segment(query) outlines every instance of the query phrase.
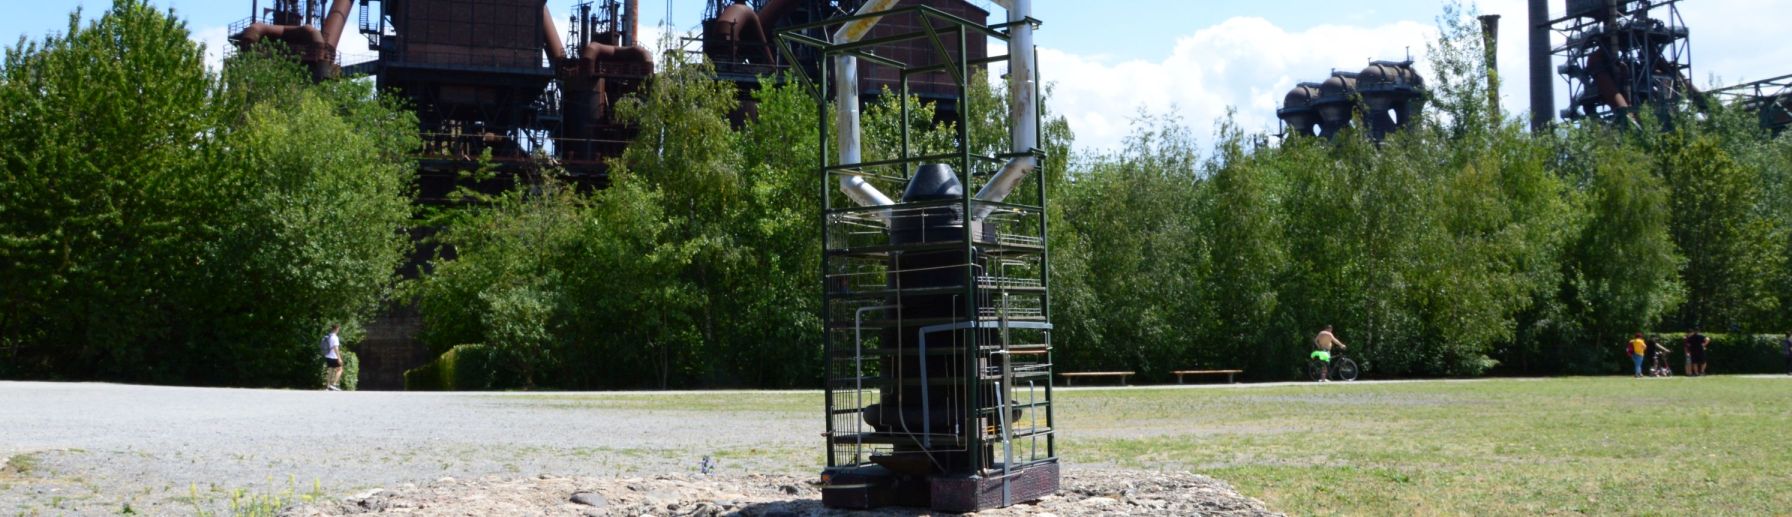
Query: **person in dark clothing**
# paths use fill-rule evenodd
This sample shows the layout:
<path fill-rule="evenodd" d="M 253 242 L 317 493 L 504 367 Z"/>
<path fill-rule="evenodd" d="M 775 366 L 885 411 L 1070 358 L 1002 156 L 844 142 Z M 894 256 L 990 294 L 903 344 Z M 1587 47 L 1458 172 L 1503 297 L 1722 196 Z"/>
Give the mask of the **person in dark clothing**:
<path fill-rule="evenodd" d="M 1709 338 L 1703 336 L 1699 329 L 1695 327 L 1692 333 L 1685 337 L 1685 349 L 1687 357 L 1686 374 L 1690 376 L 1703 376 L 1706 372 L 1706 354 L 1709 343 Z"/>
<path fill-rule="evenodd" d="M 1782 351 L 1785 358 L 1786 373 L 1792 376 L 1792 331 L 1788 331 L 1782 342 Z"/>

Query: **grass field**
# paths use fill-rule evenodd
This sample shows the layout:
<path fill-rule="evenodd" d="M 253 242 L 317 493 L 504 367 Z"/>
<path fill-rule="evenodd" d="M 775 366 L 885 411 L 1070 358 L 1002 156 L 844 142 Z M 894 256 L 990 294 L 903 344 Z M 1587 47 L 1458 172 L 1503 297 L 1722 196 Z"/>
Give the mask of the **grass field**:
<path fill-rule="evenodd" d="M 1070 465 L 1106 465 L 1147 470 L 1186 470 L 1219 478 L 1291 515 L 1480 515 L 1497 514 L 1792 515 L 1792 378 L 1767 376 L 1646 379 L 1614 376 L 1573 378 L 1169 388 L 1059 390 L 1060 453 Z M 591 407 L 749 412 L 792 419 L 819 418 L 822 401 L 817 392 L 735 393 L 542 396 L 538 402 L 572 408 Z M 787 445 L 717 453 L 725 457 L 756 457 L 802 470 L 821 461 L 821 447 Z"/>
<path fill-rule="evenodd" d="M 1307 385 L 1226 389 L 1065 391 L 1060 396 L 1063 456 L 1075 463 L 1109 463 L 1132 468 L 1189 470 L 1219 478 L 1289 514 L 1681 514 L 1784 515 L 1792 511 L 1792 378 L 1611 378 Z"/>

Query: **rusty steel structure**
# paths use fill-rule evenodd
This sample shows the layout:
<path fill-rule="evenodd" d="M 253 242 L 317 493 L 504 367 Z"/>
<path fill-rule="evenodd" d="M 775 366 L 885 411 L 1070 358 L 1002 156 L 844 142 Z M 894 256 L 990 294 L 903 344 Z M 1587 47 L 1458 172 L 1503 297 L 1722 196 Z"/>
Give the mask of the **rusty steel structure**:
<path fill-rule="evenodd" d="M 340 71 L 337 48 L 352 5 L 351 0 L 331 0 L 327 6 L 322 0 L 270 0 L 265 9 L 259 0 L 253 0 L 251 17 L 232 24 L 229 29 L 231 43 L 242 49 L 253 49 L 266 42 L 277 42 L 310 72 L 314 80 L 320 81 L 338 76 Z"/>
<path fill-rule="evenodd" d="M 781 52 L 770 35 L 796 27 L 810 27 L 799 31 L 814 39 L 827 40 L 825 21 L 842 14 L 856 12 L 872 1 L 864 0 L 708 0 L 699 38 L 692 42 L 715 65 L 718 77 L 736 83 L 741 89 L 741 110 L 735 114 L 737 124 L 755 112 L 750 92 L 758 86 L 761 77 L 775 77 L 796 67 L 813 76 L 821 71 L 821 55 L 816 49 L 798 45 Z M 880 47 L 880 55 L 916 66 L 934 66 L 947 62 L 941 57 L 980 59 L 987 55 L 987 42 L 978 38 L 962 48 L 948 48 L 942 55 L 929 41 L 899 41 Z M 908 79 L 909 94 L 935 105 L 936 121 L 952 121 L 957 109 L 954 80 L 945 72 L 921 73 Z M 859 83 L 866 102 L 885 90 L 898 91 L 901 81 L 889 69 L 863 63 L 850 73 Z M 990 13 L 965 0 L 901 0 L 890 3 L 894 7 L 923 6 L 980 24 L 986 23 Z M 876 39 L 919 30 L 925 18 L 899 9 L 870 28 L 866 38 Z"/>
<path fill-rule="evenodd" d="M 614 0 L 601 3 L 586 2 L 575 5 L 569 21 L 571 41 L 563 49 L 553 28 L 551 15 L 544 10 L 544 19 L 553 38 L 548 45 L 550 62 L 556 64 L 557 91 L 560 102 L 560 128 L 554 151 L 562 164 L 601 170 L 603 160 L 620 155 L 636 132 L 614 116 L 613 106 L 624 97 L 640 90 L 654 71 L 654 56 L 638 39 L 638 1 L 630 0 L 625 6 Z"/>
<path fill-rule="evenodd" d="M 608 184 L 608 160 L 620 156 L 636 134 L 612 109 L 622 98 L 641 89 L 655 72 L 655 57 L 640 40 L 638 0 L 585 0 L 574 4 L 565 18 L 556 17 L 548 0 L 250 0 L 252 16 L 232 26 L 232 40 L 238 50 L 279 48 L 296 58 L 318 82 L 344 76 L 372 76 L 379 89 L 402 96 L 418 115 L 422 147 L 418 150 L 417 203 L 452 204 L 458 187 L 497 192 L 551 169 L 563 172 L 578 185 L 598 189 Z M 754 114 L 750 93 L 763 77 L 777 77 L 788 70 L 818 78 L 838 69 L 858 87 L 851 88 L 853 105 L 863 104 L 857 92 L 904 91 L 937 104 L 936 121 L 957 121 L 964 78 L 944 69 L 948 64 L 965 63 L 974 71 L 988 62 L 983 38 L 967 38 L 942 52 L 931 41 L 890 39 L 890 35 L 926 30 L 921 24 L 948 25 L 909 9 L 890 13 L 868 37 L 884 41 L 878 52 L 930 69 L 901 76 L 874 63 L 829 69 L 820 50 L 795 45 L 780 50 L 772 34 L 791 27 L 808 26 L 792 32 L 827 38 L 826 20 L 873 3 L 926 8 L 981 27 L 989 13 L 964 0 L 709 0 L 697 51 L 714 63 L 718 76 L 740 86 L 742 105 L 736 123 Z M 377 58 L 346 63 L 337 46 L 352 17 Z M 416 320 L 399 317 L 408 309 L 392 308 L 375 325 L 391 326 L 392 346 L 415 347 Z M 431 253 L 422 245 L 400 273 L 413 276 Z M 495 168 L 492 178 L 465 174 L 482 167 Z M 395 379 L 369 379 L 369 385 L 399 386 Z M 401 371 L 415 364 L 377 371 Z M 417 354 L 382 354 L 407 358 Z"/>
<path fill-rule="evenodd" d="M 443 202 L 466 171 L 484 162 L 496 164 L 504 181 L 484 188 L 503 188 L 511 179 L 552 165 L 585 184 L 601 186 L 607 182 L 605 160 L 619 156 L 634 134 L 610 109 L 623 97 L 640 89 L 654 72 L 654 57 L 639 40 L 639 0 L 589 0 L 572 5 L 563 38 L 547 0 L 251 0 L 252 16 L 232 26 L 232 40 L 239 49 L 249 49 L 264 41 L 279 41 L 320 81 L 344 75 L 372 75 L 380 88 L 403 96 L 417 112 L 425 145 L 420 151 L 419 192 L 423 203 Z M 751 93 L 762 79 L 795 68 L 818 74 L 821 66 L 817 52 L 805 48 L 787 56 L 777 51 L 770 35 L 781 28 L 814 23 L 860 8 L 867 0 L 709 0 L 697 49 L 714 63 L 719 77 L 740 85 L 742 108 L 734 115 L 737 124 L 755 113 Z M 951 79 L 942 71 L 909 78 L 910 93 L 937 104 L 936 116 L 949 121 L 956 109 Z M 378 58 L 344 65 L 337 45 L 356 7 L 360 31 Z M 989 13 L 964 0 L 903 0 L 903 5 L 922 5 L 983 24 Z M 888 45 L 884 50 L 892 57 L 926 65 L 940 64 L 928 42 L 911 41 Z M 868 64 L 856 75 L 871 94 L 898 86 L 899 78 Z M 869 36 L 875 38 L 917 29 L 921 17 L 894 13 Z M 944 53 L 952 59 L 983 57 L 986 43 L 979 39 Z"/>
<path fill-rule="evenodd" d="M 1565 42 L 1552 50 L 1552 55 L 1563 60 L 1556 70 L 1569 87 L 1569 107 L 1559 112 L 1562 118 L 1636 122 L 1635 112 L 1647 103 L 1663 111 L 1686 100 L 1696 100 L 1700 94 L 1688 78 L 1691 72 L 1689 33 L 1678 11 L 1678 0 L 1566 0 L 1564 16 L 1548 22 L 1553 29 L 1564 36 Z"/>
<path fill-rule="evenodd" d="M 1323 82 L 1300 82 L 1284 96 L 1283 107 L 1277 110 L 1277 116 L 1284 128 L 1283 135 L 1315 136 L 1332 138 L 1361 121 L 1372 140 L 1379 141 L 1388 135 L 1414 123 L 1424 104 L 1425 87 L 1423 78 L 1413 67 L 1413 60 L 1402 61 L 1374 61 L 1360 72 L 1335 71 Z"/>
<path fill-rule="evenodd" d="M 653 70 L 653 56 L 637 42 L 636 2 L 609 0 L 576 4 L 568 20 L 572 42 L 565 43 L 546 0 L 332 0 L 326 13 L 320 0 L 277 0 L 265 10 L 255 1 L 255 16 L 238 24 L 232 39 L 241 50 L 268 39 L 280 40 L 319 81 L 343 75 L 372 75 L 380 89 L 406 98 L 419 118 L 423 147 L 419 152 L 418 190 L 420 203 L 442 203 L 463 179 L 464 172 L 490 163 L 500 173 L 495 183 L 475 187 L 496 190 L 547 167 L 556 167 L 581 184 L 601 186 L 606 180 L 604 159 L 618 156 L 634 133 L 614 118 L 610 108 L 623 96 L 638 90 Z M 359 29 L 378 58 L 342 66 L 337 46 L 353 7 L 359 7 Z"/>

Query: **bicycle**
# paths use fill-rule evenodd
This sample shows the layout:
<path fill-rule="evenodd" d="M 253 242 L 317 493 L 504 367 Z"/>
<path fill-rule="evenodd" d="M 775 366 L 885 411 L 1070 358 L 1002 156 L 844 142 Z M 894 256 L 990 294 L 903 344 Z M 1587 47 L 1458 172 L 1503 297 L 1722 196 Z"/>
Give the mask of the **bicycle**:
<path fill-rule="evenodd" d="M 1331 352 L 1332 356 L 1329 365 L 1315 357 L 1310 357 L 1307 367 L 1307 373 L 1310 380 L 1319 382 L 1322 370 L 1329 369 L 1328 375 L 1333 378 L 1347 382 L 1356 380 L 1360 372 L 1355 361 L 1343 356 L 1341 349 L 1335 349 Z"/>

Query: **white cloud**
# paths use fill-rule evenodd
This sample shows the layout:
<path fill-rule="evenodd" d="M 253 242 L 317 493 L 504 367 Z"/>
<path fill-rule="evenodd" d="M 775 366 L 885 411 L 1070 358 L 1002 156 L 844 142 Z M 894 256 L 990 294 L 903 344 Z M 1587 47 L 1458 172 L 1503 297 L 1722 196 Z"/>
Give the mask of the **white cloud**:
<path fill-rule="evenodd" d="M 1289 32 L 1260 17 L 1237 17 L 1177 39 L 1170 56 L 1155 62 L 1138 60 L 1118 61 L 1101 57 L 1080 56 L 1048 48 L 1040 48 L 1040 70 L 1045 81 L 1055 83 L 1051 108 L 1068 119 L 1082 149 L 1115 149 L 1129 129 L 1130 119 L 1141 110 L 1155 113 L 1174 112 L 1197 129 L 1222 119 L 1229 107 L 1238 107 L 1236 121 L 1248 131 L 1276 129 L 1274 112 L 1284 94 L 1298 82 L 1323 80 L 1332 70 L 1358 71 L 1372 60 L 1400 60 L 1410 54 L 1417 60 L 1436 32 L 1430 25 L 1403 20 L 1376 26 L 1323 25 L 1299 32 Z"/>
<path fill-rule="evenodd" d="M 1237 123 L 1248 131 L 1277 129 L 1274 113 L 1286 91 L 1298 82 L 1323 80 L 1332 69 L 1356 71 L 1373 59 L 1400 60 L 1410 52 L 1422 74 L 1432 76 L 1424 53 L 1437 34 L 1434 19 L 1391 21 L 1378 25 L 1356 24 L 1367 17 L 1348 17 L 1350 25 L 1326 25 L 1291 32 L 1263 18 L 1239 16 L 1177 38 L 1170 56 L 1158 61 L 1118 60 L 1108 56 L 1078 55 L 1051 48 L 1040 48 L 1040 71 L 1046 81 L 1056 83 L 1051 108 L 1068 119 L 1082 149 L 1115 149 L 1130 128 L 1130 119 L 1142 109 L 1157 114 L 1174 112 L 1198 131 L 1220 120 L 1228 107 L 1237 107 Z M 1778 37 L 1780 23 L 1792 17 L 1792 3 L 1781 0 L 1703 0 L 1680 5 L 1680 13 L 1691 34 L 1693 81 L 1705 88 L 1792 74 L 1792 40 Z M 1480 12 L 1502 15 L 1498 46 L 1502 105 L 1510 116 L 1523 117 L 1529 112 L 1528 17 L 1526 0 L 1480 0 Z M 1558 110 L 1566 106 L 1567 86 L 1550 66 Z M 1560 17 L 1561 3 L 1552 0 L 1553 17 Z M 1562 37 L 1552 33 L 1552 45 L 1560 45 Z"/>

